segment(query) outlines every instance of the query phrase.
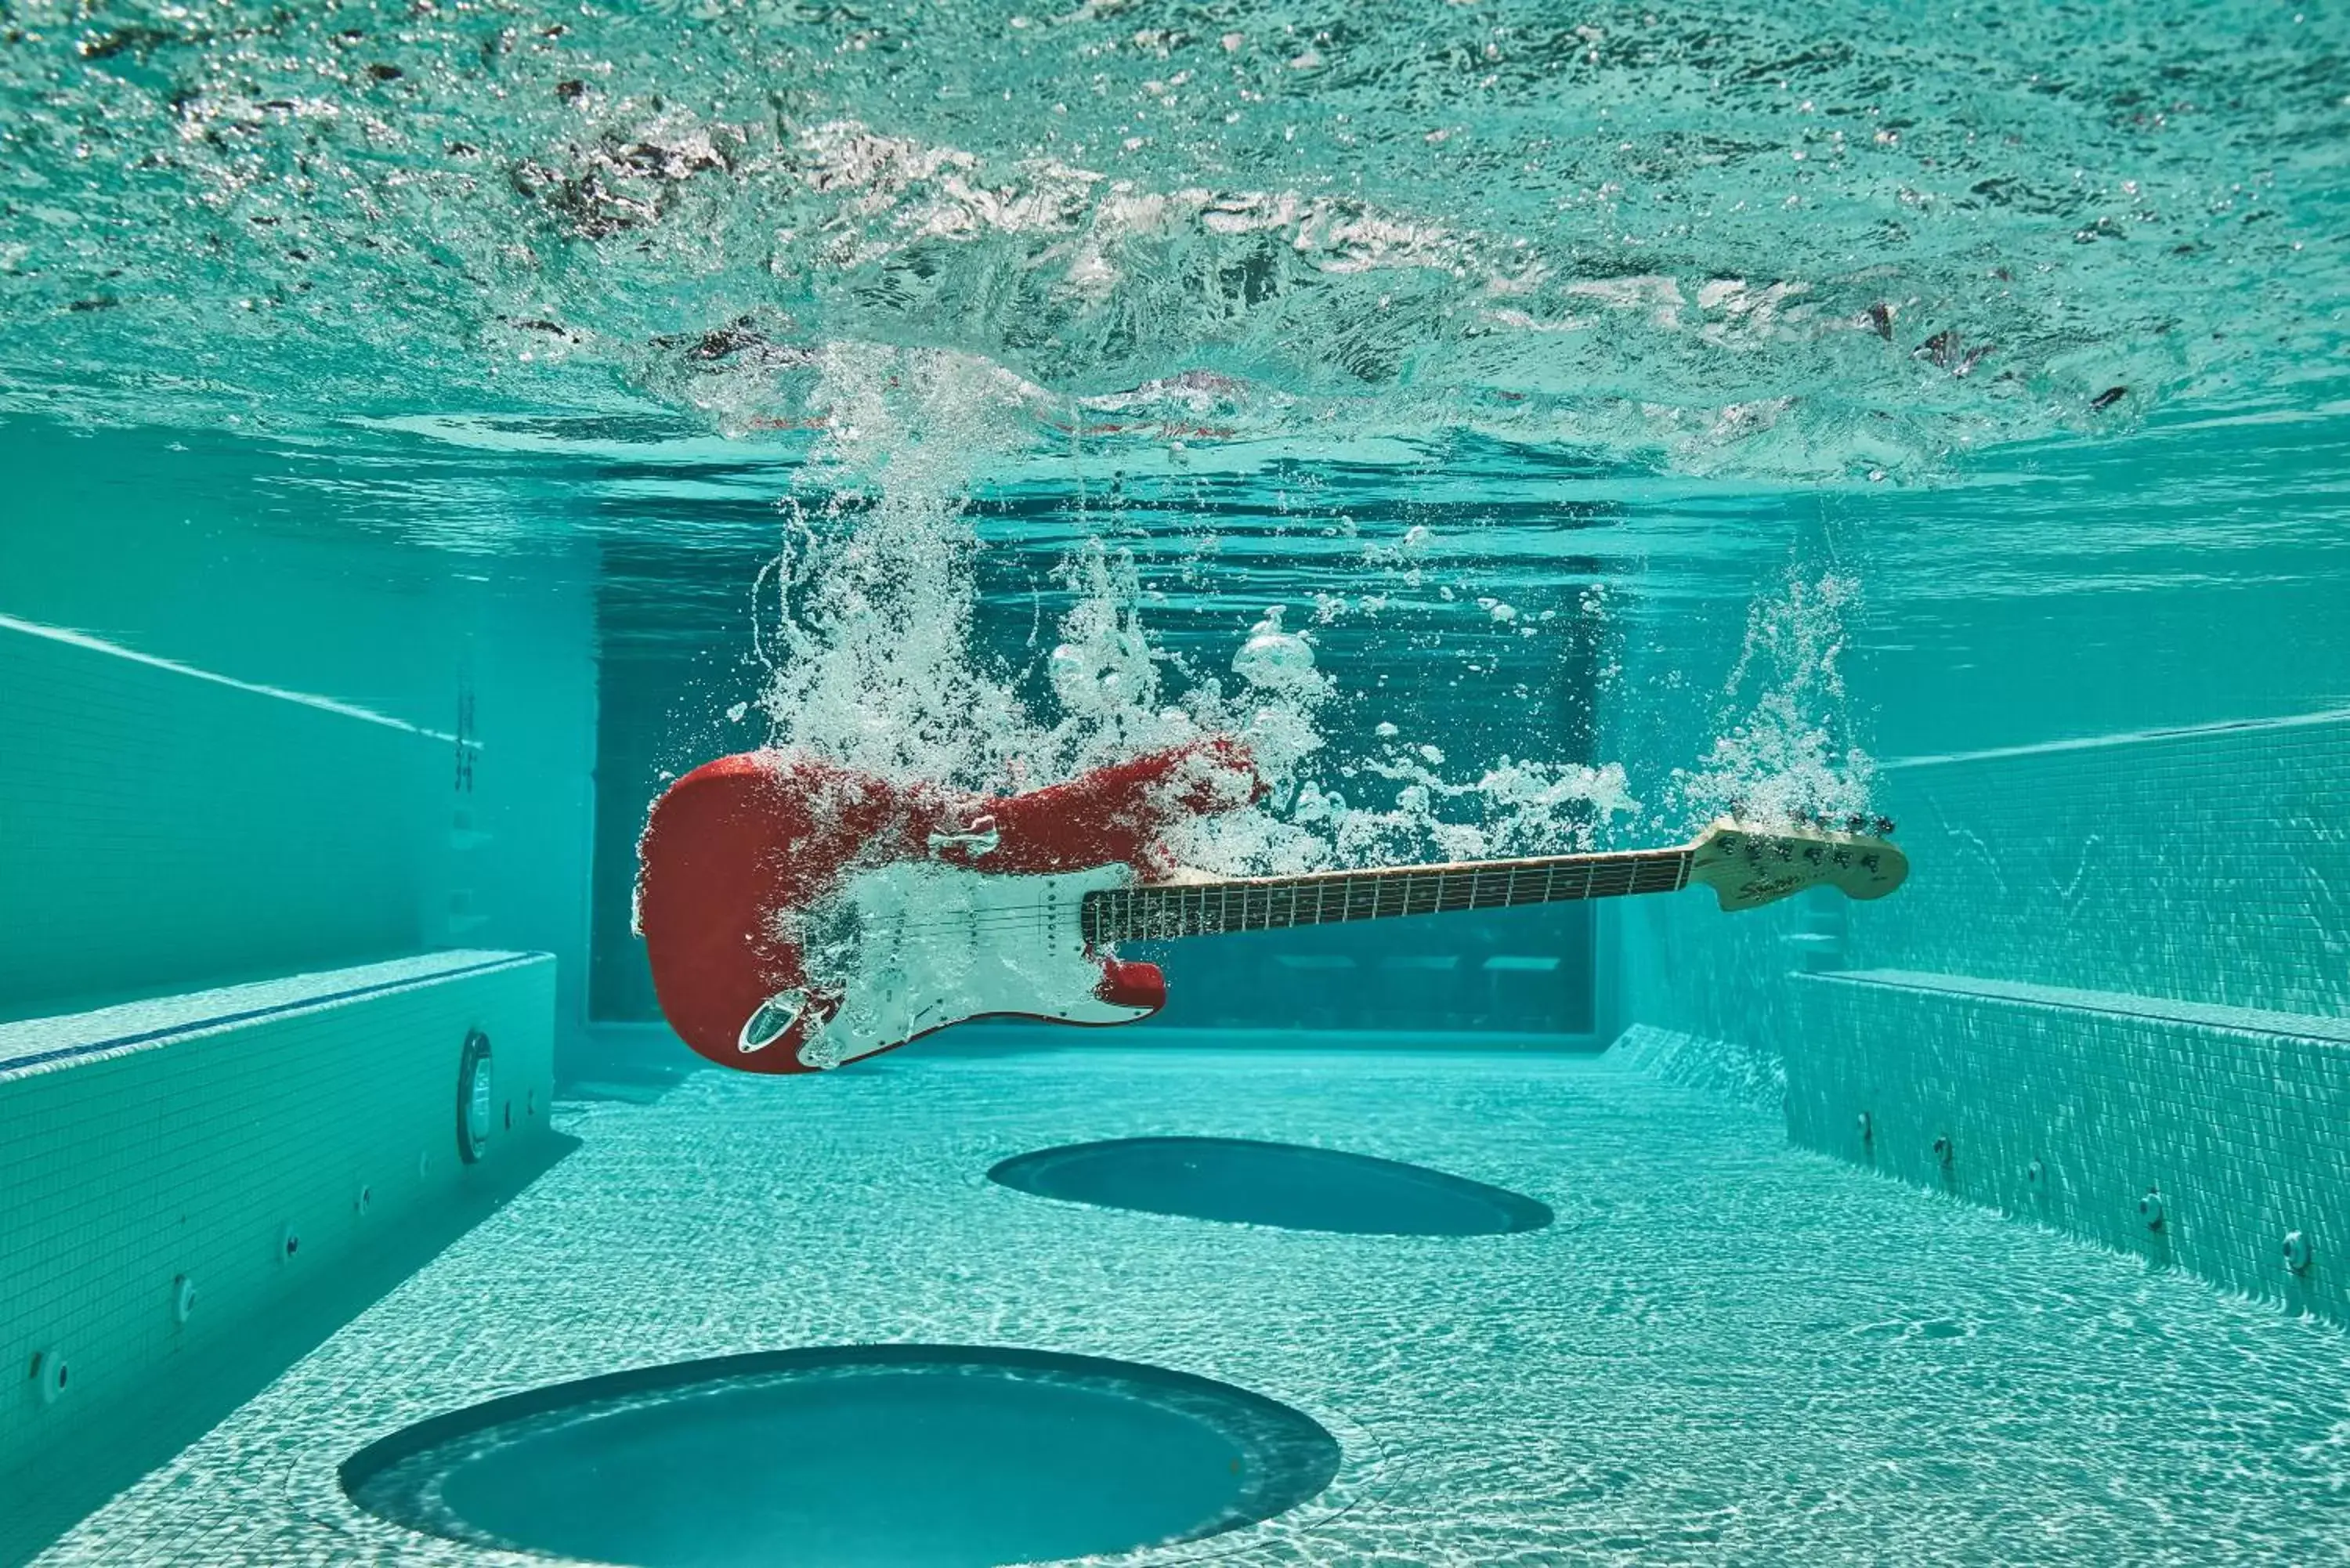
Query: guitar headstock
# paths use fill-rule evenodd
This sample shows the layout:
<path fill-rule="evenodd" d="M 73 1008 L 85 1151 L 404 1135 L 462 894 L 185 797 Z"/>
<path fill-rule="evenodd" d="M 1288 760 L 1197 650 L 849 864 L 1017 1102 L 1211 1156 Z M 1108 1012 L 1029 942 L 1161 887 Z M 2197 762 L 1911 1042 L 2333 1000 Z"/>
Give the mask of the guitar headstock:
<path fill-rule="evenodd" d="M 1690 880 L 1713 888 L 1724 911 L 1755 908 L 1816 885 L 1830 885 L 1854 899 L 1875 899 L 1895 890 L 1908 875 L 1908 858 L 1886 838 L 1894 825 L 1885 818 L 1851 817 L 1835 824 L 1810 817 L 1784 826 L 1750 827 L 1727 818 L 1711 825 L 1692 845 Z"/>

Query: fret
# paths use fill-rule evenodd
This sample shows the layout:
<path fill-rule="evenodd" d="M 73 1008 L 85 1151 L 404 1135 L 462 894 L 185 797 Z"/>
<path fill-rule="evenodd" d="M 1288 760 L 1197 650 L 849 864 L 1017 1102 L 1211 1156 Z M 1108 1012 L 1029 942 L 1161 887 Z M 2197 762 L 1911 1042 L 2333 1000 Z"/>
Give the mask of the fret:
<path fill-rule="evenodd" d="M 1086 896 L 1080 909 L 1080 930 L 1088 946 L 1215 934 L 1675 891 L 1690 884 L 1693 862 L 1689 850 L 1671 850 L 1530 857 L 1510 860 L 1102 889 Z"/>

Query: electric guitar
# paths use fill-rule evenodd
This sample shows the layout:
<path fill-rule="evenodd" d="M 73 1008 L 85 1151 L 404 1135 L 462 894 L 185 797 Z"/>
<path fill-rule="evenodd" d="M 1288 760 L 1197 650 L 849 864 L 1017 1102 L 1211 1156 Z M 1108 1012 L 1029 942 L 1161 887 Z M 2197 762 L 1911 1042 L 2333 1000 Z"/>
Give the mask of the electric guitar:
<path fill-rule="evenodd" d="M 636 912 L 663 1013 L 690 1047 L 713 1063 L 758 1073 L 806 1073 L 870 1056 L 969 1018 L 1006 1014 L 1078 1024 L 1125 1023 L 1159 1011 L 1167 992 L 1158 967 L 1116 957 L 1118 943 L 1679 890 L 1693 882 L 1712 888 L 1724 911 L 1752 908 L 1820 884 L 1863 900 L 1892 892 L 1908 871 L 1883 820 L 1753 830 L 1720 821 L 1690 843 L 1665 849 L 1238 878 L 1185 877 L 1168 857 L 1162 840 L 1183 820 L 1241 808 L 1264 793 L 1244 746 L 1221 736 L 1097 769 L 1069 782 L 1004 797 L 977 797 L 852 773 L 812 758 L 769 751 L 722 757 L 678 779 L 653 805 L 640 844 Z"/>

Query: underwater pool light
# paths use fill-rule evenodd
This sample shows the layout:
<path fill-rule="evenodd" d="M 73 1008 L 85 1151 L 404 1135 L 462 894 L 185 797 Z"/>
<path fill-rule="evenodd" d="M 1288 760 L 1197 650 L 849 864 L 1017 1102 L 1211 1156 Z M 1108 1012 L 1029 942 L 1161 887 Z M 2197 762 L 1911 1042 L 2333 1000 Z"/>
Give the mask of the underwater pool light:
<path fill-rule="evenodd" d="M 480 1161 L 493 1128 L 494 1083 L 491 1044 L 486 1033 L 477 1029 L 468 1032 L 462 1047 L 457 1084 L 457 1141 L 461 1159 L 467 1164 Z"/>

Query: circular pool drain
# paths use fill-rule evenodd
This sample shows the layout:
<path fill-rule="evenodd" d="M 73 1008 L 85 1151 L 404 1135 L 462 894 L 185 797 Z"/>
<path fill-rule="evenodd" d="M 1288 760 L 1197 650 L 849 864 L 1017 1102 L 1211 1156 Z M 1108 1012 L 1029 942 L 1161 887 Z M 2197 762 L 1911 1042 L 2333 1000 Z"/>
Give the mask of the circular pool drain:
<path fill-rule="evenodd" d="M 1521 1194 L 1411 1164 L 1303 1146 L 1225 1138 L 1162 1137 L 1115 1140 L 1054 1147 L 1008 1158 L 989 1170 L 990 1179 L 1034 1195 L 1113 1208 L 1299 1230 L 1362 1234 L 1454 1236 L 1516 1232 L 1542 1228 L 1554 1219 L 1548 1206 Z"/>
<path fill-rule="evenodd" d="M 343 1488 L 363 1509 L 411 1529 L 469 1543 L 652 1568 L 807 1564 L 812 1568 L 983 1568 L 1199 1540 L 1269 1519 L 1313 1498 L 1331 1483 L 1342 1457 L 1338 1441 L 1312 1417 L 1274 1400 L 1205 1378 L 1120 1361 L 990 1347 L 901 1345 L 813 1348 L 681 1363 L 561 1384 L 487 1402 L 406 1428 L 361 1450 L 340 1467 Z"/>

